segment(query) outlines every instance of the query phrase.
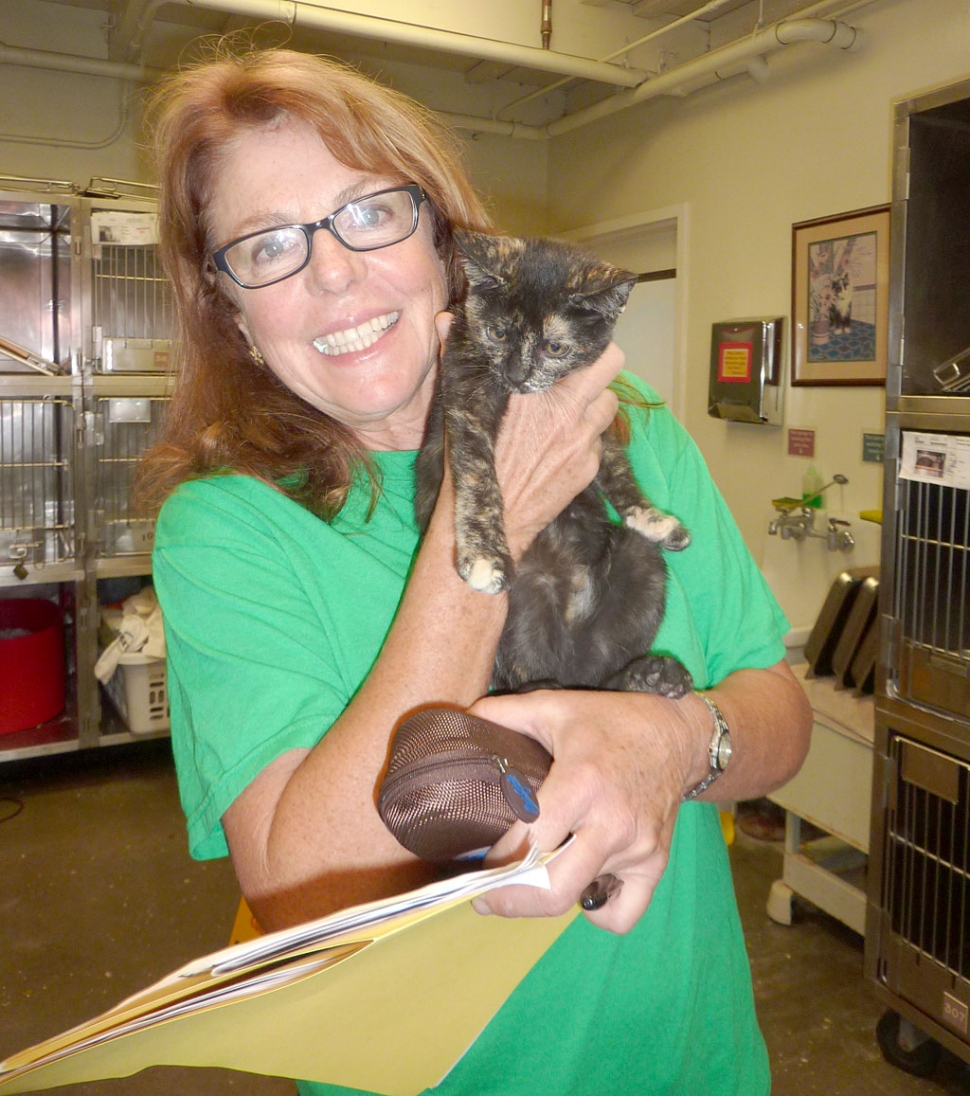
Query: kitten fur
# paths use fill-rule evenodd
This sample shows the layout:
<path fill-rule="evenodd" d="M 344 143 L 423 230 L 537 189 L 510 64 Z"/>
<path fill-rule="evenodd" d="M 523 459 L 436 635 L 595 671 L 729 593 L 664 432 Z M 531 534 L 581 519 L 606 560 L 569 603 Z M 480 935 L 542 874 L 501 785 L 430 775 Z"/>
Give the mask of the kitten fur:
<path fill-rule="evenodd" d="M 598 260 L 572 245 L 548 239 L 505 237 L 465 232 L 455 233 L 468 281 L 467 296 L 457 304 L 439 373 L 425 441 L 417 461 L 416 513 L 421 529 L 426 528 L 441 485 L 446 437 L 456 499 L 457 571 L 474 588 L 490 594 L 509 589 L 509 612 L 493 668 L 492 688 L 507 691 L 543 684 L 648 691 L 679 697 L 691 689 L 691 676 L 678 660 L 649 653 L 664 613 L 666 569 L 662 549 L 679 550 L 689 545 L 689 532 L 674 518 L 653 507 L 640 493 L 623 449 L 611 430 L 604 434 L 602 462 L 596 480 L 538 535 L 515 569 L 505 540 L 502 500 L 494 469 L 494 445 L 510 394 L 541 392 L 569 373 L 592 363 L 604 352 L 636 277 Z M 609 521 L 603 501 L 606 496 L 624 521 L 621 526 Z"/>

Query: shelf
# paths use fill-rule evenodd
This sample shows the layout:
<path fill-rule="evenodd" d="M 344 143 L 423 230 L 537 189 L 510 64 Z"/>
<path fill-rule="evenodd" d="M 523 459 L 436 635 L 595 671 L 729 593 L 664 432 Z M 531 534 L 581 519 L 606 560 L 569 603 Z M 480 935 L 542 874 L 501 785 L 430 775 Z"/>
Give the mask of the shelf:
<path fill-rule="evenodd" d="M 78 582 L 84 578 L 84 572 L 72 561 L 60 563 L 53 563 L 38 565 L 31 563 L 27 565 L 27 575 L 21 579 L 14 574 L 12 565 L 0 566 L 0 588 L 15 588 L 48 584 Z"/>
<path fill-rule="evenodd" d="M 100 558 L 92 562 L 93 573 L 97 579 L 109 578 L 147 576 L 151 574 L 151 556 L 147 554 Z"/>
<path fill-rule="evenodd" d="M 81 382 L 81 378 L 68 375 L 49 376 L 36 373 L 0 373 L 0 395 L 11 397 L 20 396 L 28 398 L 36 398 L 48 396 L 70 396 Z"/>
<path fill-rule="evenodd" d="M 865 934 L 866 902 L 866 878 L 867 856 L 830 835 L 802 844 L 797 833 L 788 832 L 794 816 L 788 815 L 786 822 L 786 850 L 783 876 L 773 884 L 768 906 L 769 915 L 782 923 L 791 924 L 790 907 L 786 915 L 778 916 L 779 905 L 796 894 L 810 902 L 860 935 Z"/>
<path fill-rule="evenodd" d="M 100 373 L 92 375 L 90 384 L 94 396 L 106 398 L 117 397 L 165 397 L 170 396 L 174 387 L 174 377 L 166 373 L 141 374 L 137 373 L 117 373 L 107 374 Z"/>
<path fill-rule="evenodd" d="M 866 904 L 865 876 L 870 839 L 870 815 L 875 707 L 873 696 L 859 697 L 835 686 L 833 678 L 806 679 L 804 665 L 792 667 L 796 677 L 802 681 L 813 707 L 814 721 L 811 747 L 802 768 L 791 781 L 768 797 L 785 810 L 785 845 L 782 877 L 771 885 L 768 902 L 768 916 L 782 924 L 791 924 L 791 900 L 796 893 L 863 936 L 865 928 Z M 803 823 L 808 823 L 822 833 L 803 834 Z"/>
<path fill-rule="evenodd" d="M 0 734 L 0 763 L 44 755 L 63 753 L 79 750 L 80 746 L 77 723 L 75 719 L 68 716 L 62 716 L 36 727 L 9 733 Z"/>

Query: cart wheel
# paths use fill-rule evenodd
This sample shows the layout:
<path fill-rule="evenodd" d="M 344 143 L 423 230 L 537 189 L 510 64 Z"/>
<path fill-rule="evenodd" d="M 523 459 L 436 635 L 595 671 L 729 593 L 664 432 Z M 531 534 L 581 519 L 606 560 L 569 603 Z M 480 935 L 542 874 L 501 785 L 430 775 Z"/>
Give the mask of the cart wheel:
<path fill-rule="evenodd" d="M 767 914 L 774 922 L 786 926 L 792 925 L 793 890 L 779 878 L 773 882 L 770 889 L 767 904 Z"/>
<path fill-rule="evenodd" d="M 943 1049 L 938 1042 L 894 1011 L 888 1009 L 878 1021 L 876 1028 L 877 1039 L 883 1054 L 887 1061 L 904 1071 L 920 1077 L 926 1077 L 933 1073 L 940 1061 Z"/>

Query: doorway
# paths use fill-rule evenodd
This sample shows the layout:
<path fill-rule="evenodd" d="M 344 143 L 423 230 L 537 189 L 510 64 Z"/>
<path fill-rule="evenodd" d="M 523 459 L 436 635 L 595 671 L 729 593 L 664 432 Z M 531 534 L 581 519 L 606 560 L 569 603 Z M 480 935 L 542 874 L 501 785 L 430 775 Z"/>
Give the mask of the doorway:
<path fill-rule="evenodd" d="M 686 282 L 686 206 L 629 216 L 615 221 L 595 224 L 563 235 L 582 245 L 604 260 L 637 273 L 640 278 L 617 325 L 614 339 L 626 354 L 626 368 L 652 386 L 668 405 L 675 416 L 681 420 L 685 401 L 685 350 L 683 345 Z"/>

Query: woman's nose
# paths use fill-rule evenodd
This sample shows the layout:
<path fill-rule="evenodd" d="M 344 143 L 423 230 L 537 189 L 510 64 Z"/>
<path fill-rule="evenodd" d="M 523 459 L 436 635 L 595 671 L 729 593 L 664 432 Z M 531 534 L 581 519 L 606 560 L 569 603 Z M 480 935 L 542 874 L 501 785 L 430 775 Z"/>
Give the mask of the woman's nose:
<path fill-rule="evenodd" d="M 364 276 L 366 269 L 366 259 L 363 253 L 352 251 L 345 247 L 327 230 L 319 230 L 313 235 L 310 258 L 307 268 L 309 278 L 313 286 L 324 292 L 341 293 Z"/>

